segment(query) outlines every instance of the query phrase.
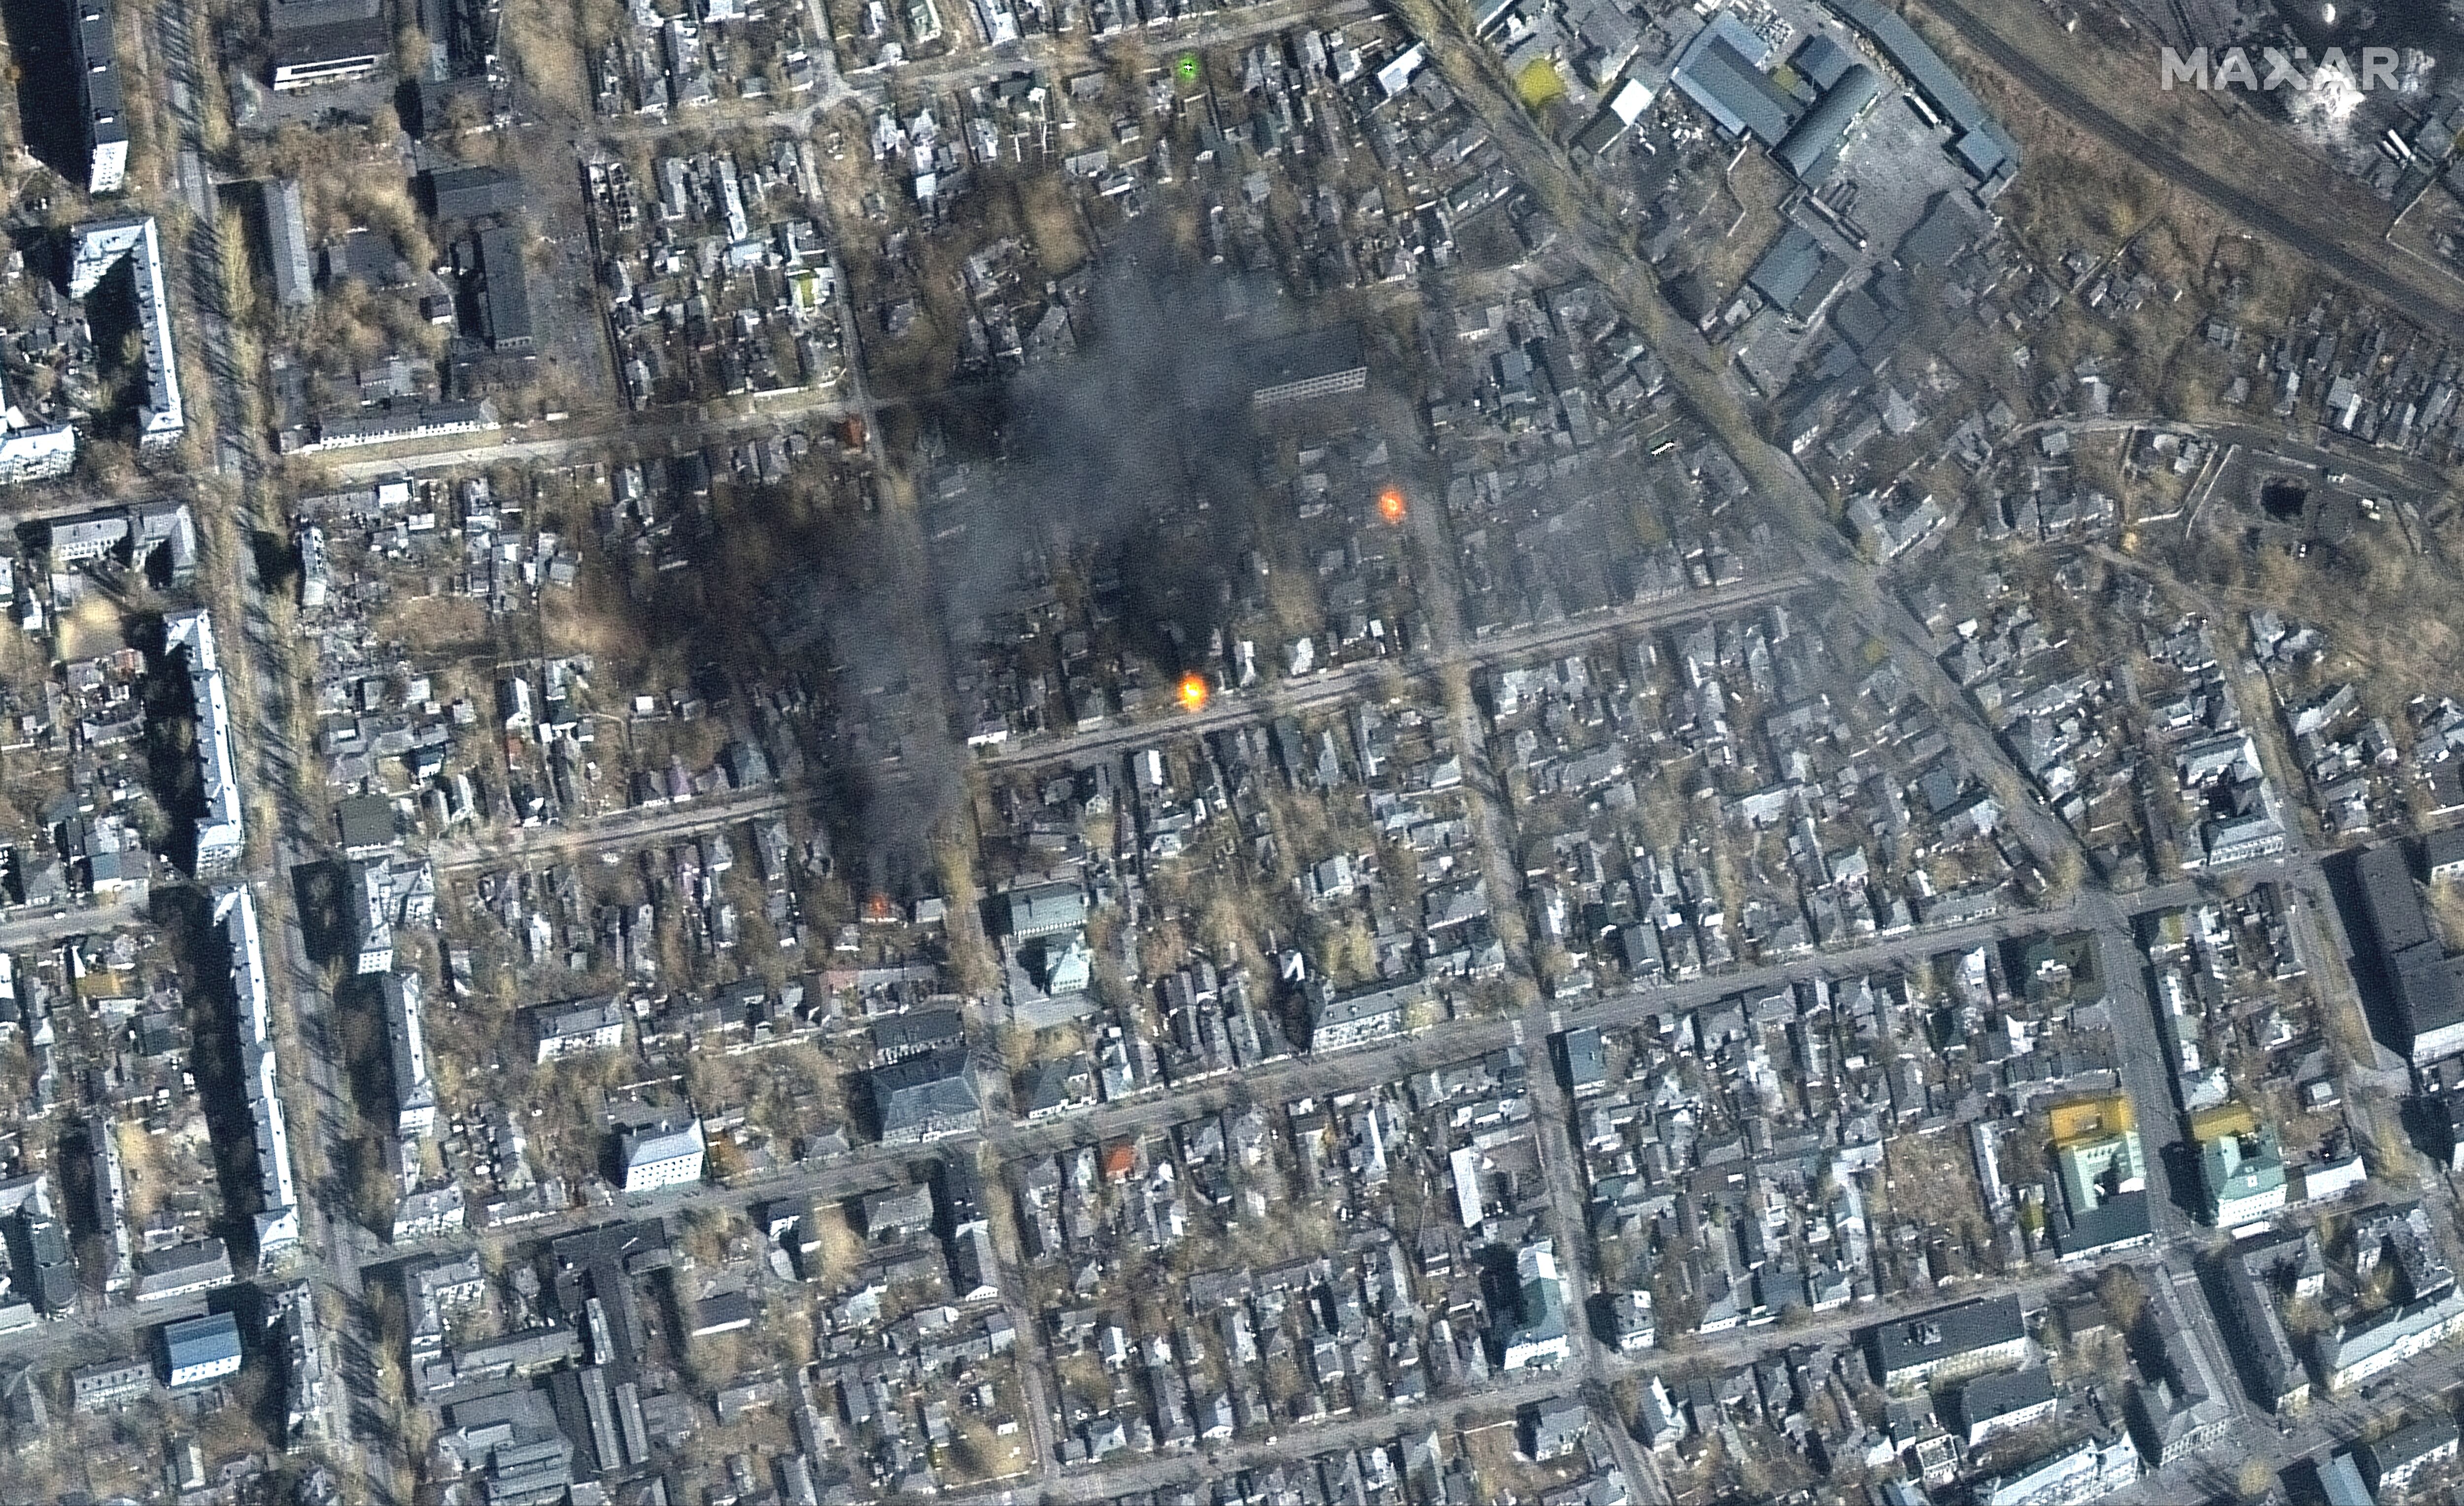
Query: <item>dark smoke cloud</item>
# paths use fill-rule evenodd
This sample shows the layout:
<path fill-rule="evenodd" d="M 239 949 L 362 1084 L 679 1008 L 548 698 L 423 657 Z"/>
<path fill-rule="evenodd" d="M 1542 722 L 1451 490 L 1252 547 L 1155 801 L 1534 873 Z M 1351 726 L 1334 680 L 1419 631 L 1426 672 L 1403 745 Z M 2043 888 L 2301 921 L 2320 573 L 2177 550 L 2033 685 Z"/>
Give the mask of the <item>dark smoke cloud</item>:
<path fill-rule="evenodd" d="M 954 629 L 1006 599 L 1030 550 L 1053 559 L 1111 557 L 1130 595 L 1127 629 L 1134 645 L 1166 671 L 1187 666 L 1220 621 L 1217 584 L 1253 541 L 1251 511 L 1258 479 L 1259 441 L 1251 424 L 1245 345 L 1279 330 L 1281 311 L 1244 312 L 1262 301 L 1219 269 L 1193 265 L 1148 243 L 1122 251 L 1101 266 L 1084 302 L 1069 312 L 1082 339 L 1077 355 L 1013 375 L 1001 390 L 997 466 L 979 470 L 954 520 L 965 529 L 936 551 Z M 1183 646 L 1171 647 L 1165 624 L 1177 628 Z"/>
<path fill-rule="evenodd" d="M 895 773 L 862 770 L 847 791 L 854 839 L 908 870 L 963 802 L 964 731 L 951 721 L 970 711 L 947 694 L 944 652 L 962 668 L 975 655 L 984 619 L 1012 605 L 1029 557 L 1111 568 L 1124 587 L 1118 631 L 1160 681 L 1201 664 L 1224 611 L 1224 584 L 1253 546 L 1260 441 L 1251 423 L 1244 344 L 1282 332 L 1289 317 L 1216 268 L 1194 266 L 1150 236 L 1117 248 L 1096 269 L 1084 300 L 1069 309 L 1079 350 L 944 403 L 927 427 L 940 453 L 919 469 L 920 528 L 884 527 L 882 558 L 840 573 L 854 589 L 837 593 L 829 635 L 849 689 L 903 682 L 915 688 L 910 704 L 941 708 L 937 724 L 905 726 Z M 965 489 L 943 499 L 936 486 L 963 466 Z"/>

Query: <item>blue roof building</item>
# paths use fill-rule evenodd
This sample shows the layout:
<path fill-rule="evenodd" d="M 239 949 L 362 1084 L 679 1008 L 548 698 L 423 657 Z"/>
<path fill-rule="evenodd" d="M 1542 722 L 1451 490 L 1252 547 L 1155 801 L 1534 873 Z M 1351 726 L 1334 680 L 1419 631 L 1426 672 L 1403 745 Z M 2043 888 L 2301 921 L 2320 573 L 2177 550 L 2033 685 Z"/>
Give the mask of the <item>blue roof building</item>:
<path fill-rule="evenodd" d="M 243 1355 L 236 1320 L 230 1314 L 213 1314 L 166 1324 L 161 1331 L 165 1351 L 168 1385 L 175 1390 L 209 1385 L 241 1369 Z"/>

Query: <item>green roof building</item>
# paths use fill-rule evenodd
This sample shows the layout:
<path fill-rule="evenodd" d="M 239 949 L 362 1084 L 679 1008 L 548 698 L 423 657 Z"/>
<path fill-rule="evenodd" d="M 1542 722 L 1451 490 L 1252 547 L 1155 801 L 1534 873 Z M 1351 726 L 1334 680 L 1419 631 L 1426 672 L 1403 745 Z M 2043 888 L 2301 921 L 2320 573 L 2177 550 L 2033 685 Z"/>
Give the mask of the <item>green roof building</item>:
<path fill-rule="evenodd" d="M 2252 1220 L 2282 1208 L 2287 1200 L 2285 1169 L 2275 1131 L 2263 1125 L 2246 1131 L 2221 1133 L 2200 1142 L 2201 1174 L 2210 1223 L 2228 1228 Z"/>

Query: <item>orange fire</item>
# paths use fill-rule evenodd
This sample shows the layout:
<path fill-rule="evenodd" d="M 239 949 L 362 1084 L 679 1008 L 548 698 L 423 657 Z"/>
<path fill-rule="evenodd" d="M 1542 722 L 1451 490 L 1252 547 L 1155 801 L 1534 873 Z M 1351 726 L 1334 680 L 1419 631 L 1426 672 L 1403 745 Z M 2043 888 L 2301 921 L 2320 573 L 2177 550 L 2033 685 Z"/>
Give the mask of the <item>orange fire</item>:
<path fill-rule="evenodd" d="M 1192 712 L 1203 710 L 1211 691 L 1204 677 L 1194 671 L 1183 676 L 1178 684 L 1177 692 L 1180 703 L 1185 709 Z"/>
<path fill-rule="evenodd" d="M 1399 488 L 1390 487 L 1380 492 L 1377 502 L 1380 514 L 1389 524 L 1399 524 L 1405 516 L 1406 507 L 1404 496 Z"/>

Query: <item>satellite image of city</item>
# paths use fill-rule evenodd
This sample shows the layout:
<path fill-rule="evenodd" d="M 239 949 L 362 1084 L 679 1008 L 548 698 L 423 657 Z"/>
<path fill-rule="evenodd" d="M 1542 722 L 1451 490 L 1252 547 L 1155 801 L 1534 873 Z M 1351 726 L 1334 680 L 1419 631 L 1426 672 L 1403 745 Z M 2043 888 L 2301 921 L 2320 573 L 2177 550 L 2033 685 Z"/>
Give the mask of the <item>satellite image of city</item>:
<path fill-rule="evenodd" d="M 2464 1506 L 2464 0 L 0 0 L 0 1506 Z"/>

